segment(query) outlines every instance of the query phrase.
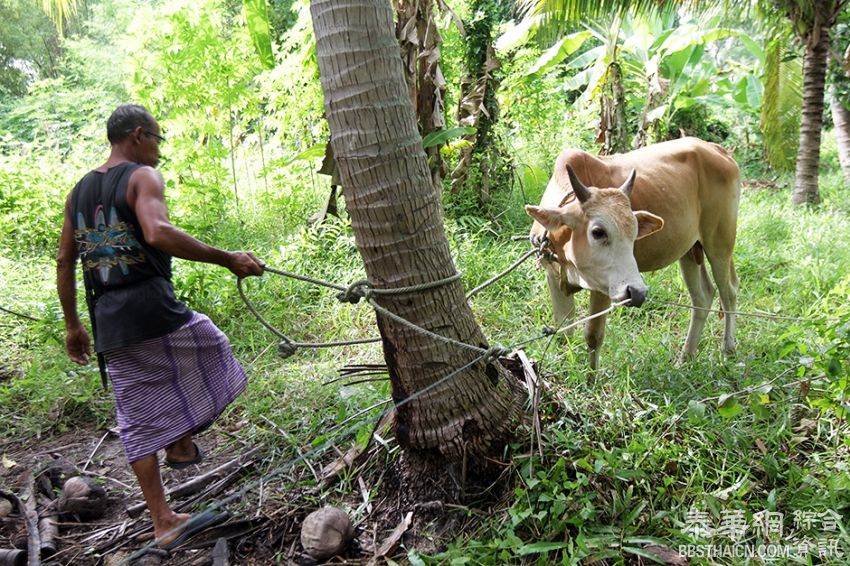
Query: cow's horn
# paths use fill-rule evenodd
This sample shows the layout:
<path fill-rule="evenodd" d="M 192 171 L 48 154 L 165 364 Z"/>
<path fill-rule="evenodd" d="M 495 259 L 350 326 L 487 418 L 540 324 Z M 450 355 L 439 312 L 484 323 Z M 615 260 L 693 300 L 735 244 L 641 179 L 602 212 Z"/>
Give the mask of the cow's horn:
<path fill-rule="evenodd" d="M 566 166 L 567 171 L 573 191 L 581 204 L 585 202 L 590 198 L 590 192 L 587 188 L 578 178 L 575 172 L 570 165 Z"/>
<path fill-rule="evenodd" d="M 636 176 L 636 170 L 633 168 L 628 178 L 625 182 L 619 189 L 628 197 L 630 197 L 633 189 L 634 183 Z"/>

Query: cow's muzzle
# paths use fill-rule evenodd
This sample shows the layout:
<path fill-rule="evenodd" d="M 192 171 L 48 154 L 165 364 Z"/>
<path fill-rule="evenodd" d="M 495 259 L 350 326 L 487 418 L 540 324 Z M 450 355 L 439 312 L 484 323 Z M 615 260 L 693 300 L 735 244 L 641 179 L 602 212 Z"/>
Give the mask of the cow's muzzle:
<path fill-rule="evenodd" d="M 628 298 L 629 302 L 626 306 L 640 307 L 644 302 L 647 296 L 647 291 L 646 287 L 641 287 L 627 286 L 625 296 L 624 298 Z"/>

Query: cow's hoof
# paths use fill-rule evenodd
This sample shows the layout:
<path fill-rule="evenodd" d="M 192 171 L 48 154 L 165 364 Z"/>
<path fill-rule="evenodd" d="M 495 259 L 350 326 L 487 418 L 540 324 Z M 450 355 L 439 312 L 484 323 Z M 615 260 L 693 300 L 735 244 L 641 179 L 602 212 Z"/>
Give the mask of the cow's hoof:
<path fill-rule="evenodd" d="M 696 357 L 695 353 L 689 353 L 684 351 L 679 354 L 674 364 L 674 367 L 679 368 L 683 367 L 691 361 Z"/>

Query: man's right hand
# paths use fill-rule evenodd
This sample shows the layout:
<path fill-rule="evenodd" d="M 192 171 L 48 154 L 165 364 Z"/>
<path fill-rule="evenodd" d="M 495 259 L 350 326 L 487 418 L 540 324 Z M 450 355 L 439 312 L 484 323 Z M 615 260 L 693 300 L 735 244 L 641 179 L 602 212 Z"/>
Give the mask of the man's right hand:
<path fill-rule="evenodd" d="M 67 353 L 71 360 L 78 364 L 83 365 L 88 363 L 91 350 L 91 344 L 89 336 L 86 330 L 81 325 L 67 329 L 65 341 Z"/>
<path fill-rule="evenodd" d="M 238 277 L 259 276 L 264 273 L 265 264 L 249 252 L 229 252 L 228 258 L 230 258 L 226 267 Z"/>

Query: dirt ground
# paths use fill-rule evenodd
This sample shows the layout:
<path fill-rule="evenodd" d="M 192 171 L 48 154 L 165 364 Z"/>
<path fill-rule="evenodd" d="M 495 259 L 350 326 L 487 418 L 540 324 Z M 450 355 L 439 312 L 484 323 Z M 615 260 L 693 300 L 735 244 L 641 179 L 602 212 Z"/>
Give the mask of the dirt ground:
<path fill-rule="evenodd" d="M 146 565 L 221 565 L 316 564 L 315 560 L 305 553 L 300 542 L 300 527 L 306 515 L 325 505 L 316 484 L 321 483 L 322 465 L 338 461 L 346 446 L 309 466 L 295 466 L 275 479 L 258 481 L 286 460 L 267 455 L 262 447 L 246 445 L 232 432 L 213 428 L 196 439 L 206 455 L 202 463 L 179 471 L 160 465 L 166 491 L 200 476 L 205 478 L 194 494 L 171 497 L 171 504 L 181 512 L 197 512 L 230 497 L 234 500 L 223 508 L 229 515 L 227 521 L 194 536 L 182 546 L 168 553 L 157 549 L 143 557 L 128 561 L 139 549 L 152 546 L 152 528 L 148 512 L 129 514 L 127 510 L 143 501 L 134 476 L 124 456 L 120 441 L 113 430 L 81 430 L 35 441 L 0 443 L 0 491 L 25 498 L 28 481 L 37 494 L 39 519 L 49 517 L 58 525 L 57 550 L 51 557 L 42 552 L 42 565 L 113 566 L 124 563 Z M 342 501 L 332 502 L 360 518 L 356 526 L 354 539 L 345 550 L 325 563 L 368 564 L 387 543 L 384 555 L 393 555 L 406 529 L 395 529 L 403 520 L 397 502 L 385 497 L 378 502 L 377 490 L 367 487 L 376 476 L 380 483 L 386 475 L 369 464 L 345 476 L 349 486 L 339 491 Z M 71 474 L 91 478 L 106 489 L 106 501 L 99 507 L 102 517 L 84 520 L 56 511 L 62 483 Z M 28 528 L 15 503 L 11 514 L 0 520 L 0 564 L 3 549 L 26 548 Z M 219 557 L 225 544 L 228 562 Z M 371 447 L 380 460 L 382 447 Z M 210 475 L 229 463 L 231 468 Z M 419 513 L 418 521 L 426 517 L 428 513 Z"/>
<path fill-rule="evenodd" d="M 510 494 L 509 464 L 483 475 L 481 484 L 460 488 L 470 506 L 443 503 L 458 500 L 461 473 L 441 472 L 432 476 L 409 475 L 391 432 L 394 414 L 390 411 L 374 427 L 382 439 L 364 449 L 355 445 L 337 446 L 294 466 L 291 452 L 285 455 L 273 447 L 251 445 L 240 436 L 242 423 L 218 423 L 195 439 L 206 456 L 201 463 L 179 471 L 160 464 L 162 478 L 172 506 L 178 512 L 194 513 L 210 508 L 227 512 L 229 519 L 190 538 L 185 544 L 167 553 L 154 547 L 152 526 L 135 479 L 115 430 L 82 429 L 60 435 L 23 441 L 0 441 L 0 500 L 31 500 L 26 494 L 36 492 L 34 516 L 54 521 L 58 528 L 55 554 L 40 552 L 43 565 L 114 566 L 126 564 L 208 566 L 281 564 L 306 566 L 318 563 L 301 546 L 301 527 L 307 515 L 329 504 L 344 509 L 353 522 L 353 538 L 344 549 L 321 563 L 377 565 L 405 558 L 409 547 L 424 553 L 438 553 L 446 540 L 453 540 L 483 516 L 504 511 L 506 495 Z M 60 513 L 63 482 L 75 474 L 93 480 L 107 492 L 95 518 Z M 0 566 L 4 566 L 3 550 L 27 549 L 26 505 L 15 502 L 9 515 L 0 519 Z M 518 376 L 523 375 L 519 360 L 503 358 L 502 363 Z M 295 447 L 300 455 L 307 453 L 312 446 Z M 139 551 L 154 548 L 143 557 Z"/>

